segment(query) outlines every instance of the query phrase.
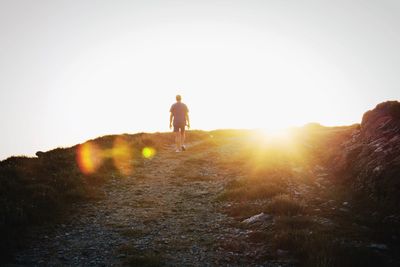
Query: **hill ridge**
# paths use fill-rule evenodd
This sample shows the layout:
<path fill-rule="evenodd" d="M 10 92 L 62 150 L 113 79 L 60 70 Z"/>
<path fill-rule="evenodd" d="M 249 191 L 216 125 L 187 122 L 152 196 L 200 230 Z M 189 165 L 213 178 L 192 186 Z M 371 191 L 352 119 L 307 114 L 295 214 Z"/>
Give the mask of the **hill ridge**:
<path fill-rule="evenodd" d="M 4 262 L 12 262 L 11 266 L 30 266 L 34 265 L 55 266 L 63 265 L 80 266 L 172 266 L 176 265 L 205 266 L 223 265 L 242 266 L 399 266 L 400 212 L 398 208 L 398 182 L 400 149 L 400 102 L 384 102 L 365 114 L 361 124 L 338 127 L 326 127 L 314 124 L 294 129 L 280 137 L 249 130 L 189 131 L 187 152 L 175 153 L 173 148 L 174 134 L 170 133 L 112 135 L 94 139 L 70 148 L 38 153 L 38 158 L 12 157 L 0 163 L 0 232 L 4 238 L 1 247 Z"/>

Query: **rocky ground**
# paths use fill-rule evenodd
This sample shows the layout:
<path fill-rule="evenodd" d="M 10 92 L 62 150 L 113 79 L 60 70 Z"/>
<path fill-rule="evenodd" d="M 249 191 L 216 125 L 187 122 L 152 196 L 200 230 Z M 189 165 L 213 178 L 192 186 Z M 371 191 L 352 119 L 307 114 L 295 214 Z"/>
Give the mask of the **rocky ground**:
<path fill-rule="evenodd" d="M 65 221 L 51 227 L 40 227 L 32 233 L 29 247 L 16 255 L 14 264 L 8 266 L 118 266 L 122 265 L 143 266 L 167 265 L 173 266 L 258 265 L 275 266 L 273 262 L 263 262 L 262 255 L 263 247 L 251 244 L 247 238 L 250 230 L 243 229 L 236 221 L 221 212 L 223 204 L 215 200 L 231 177 L 212 166 L 216 157 L 220 157 L 223 150 L 214 148 L 201 153 L 194 153 L 189 145 L 188 152 L 174 153 L 172 146 L 160 151 L 153 159 L 145 161 L 143 165 L 137 167 L 134 174 L 129 177 L 114 177 L 103 187 L 104 195 L 99 200 L 75 205 L 73 214 Z M 225 152 L 230 152 L 228 147 Z"/>
<path fill-rule="evenodd" d="M 294 141 L 282 143 L 265 137 L 259 138 L 257 133 L 240 131 L 219 131 L 198 133 L 185 152 L 175 153 L 171 140 L 162 135 L 131 136 L 135 148 L 140 142 L 144 145 L 161 144 L 155 157 L 131 162 L 134 169 L 133 175 L 123 176 L 111 169 L 101 173 L 107 183 L 98 185 L 101 191 L 94 200 L 76 203 L 57 224 L 51 223 L 30 229 L 28 240 L 23 248 L 18 248 L 13 262 L 5 266 L 325 266 L 400 266 L 399 197 L 400 143 L 400 102 L 385 102 L 365 114 L 362 124 L 345 127 L 327 127 L 312 125 L 299 130 Z M 77 190 L 81 184 L 91 185 L 76 167 L 74 149 L 41 154 L 38 159 L 12 159 L 3 163 L 3 194 L 8 196 L 3 201 L 4 217 L 19 218 L 19 210 L 31 211 L 26 203 L 35 198 L 23 198 L 20 188 L 43 177 L 48 179 L 25 191 L 44 198 L 40 203 L 46 204 L 64 190 L 47 190 L 51 181 L 58 181 L 50 189 L 64 183 L 66 188 Z M 94 140 L 99 144 L 111 142 L 115 135 Z M 43 221 L 41 214 L 25 218 L 33 221 L 37 217 Z M 37 169 L 28 169 L 32 161 Z M 75 176 L 76 183 L 68 185 Z M 14 185 L 8 181 L 19 181 Z M 11 192 L 5 188 L 15 188 Z M 40 212 L 47 210 L 41 206 Z"/>

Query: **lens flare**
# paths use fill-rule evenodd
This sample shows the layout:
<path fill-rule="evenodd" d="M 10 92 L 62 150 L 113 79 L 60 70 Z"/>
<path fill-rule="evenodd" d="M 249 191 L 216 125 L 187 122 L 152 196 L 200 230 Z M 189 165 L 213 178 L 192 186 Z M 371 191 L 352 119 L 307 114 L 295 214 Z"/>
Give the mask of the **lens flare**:
<path fill-rule="evenodd" d="M 79 168 L 83 174 L 88 175 L 96 172 L 103 163 L 105 159 L 109 159 L 113 161 L 115 167 L 122 175 L 127 176 L 133 174 L 133 157 L 134 159 L 133 152 L 127 140 L 124 136 L 119 136 L 114 140 L 112 148 L 102 149 L 96 145 L 93 141 L 87 142 L 79 146 L 77 150 L 77 161 Z"/>
<path fill-rule="evenodd" d="M 86 175 L 94 173 L 99 167 L 102 164 L 103 160 L 103 156 L 101 151 L 95 144 L 91 142 L 88 142 L 83 144 L 79 145 L 77 152 L 77 159 L 78 165 L 82 173 Z"/>
<path fill-rule="evenodd" d="M 131 175 L 133 171 L 133 154 L 126 139 L 122 137 L 117 137 L 114 142 L 113 148 L 112 151 L 112 156 L 114 163 L 115 167 L 117 168 L 120 173 L 126 176 Z"/>
<path fill-rule="evenodd" d="M 156 152 L 156 150 L 154 148 L 150 147 L 144 147 L 142 151 L 142 156 L 147 159 L 151 159 L 155 156 Z"/>

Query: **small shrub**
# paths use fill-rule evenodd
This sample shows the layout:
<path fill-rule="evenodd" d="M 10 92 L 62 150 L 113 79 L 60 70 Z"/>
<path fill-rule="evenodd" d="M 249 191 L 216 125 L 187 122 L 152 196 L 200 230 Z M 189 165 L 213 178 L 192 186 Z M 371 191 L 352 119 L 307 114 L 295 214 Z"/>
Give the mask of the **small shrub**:
<path fill-rule="evenodd" d="M 281 215 L 296 215 L 301 213 L 305 210 L 304 209 L 303 205 L 296 201 L 292 199 L 287 195 L 278 195 L 273 198 L 271 202 L 267 205 L 266 210 L 271 213 Z"/>
<path fill-rule="evenodd" d="M 231 188 L 229 188 L 220 195 L 219 200 L 234 200 L 239 201 L 260 200 L 264 200 L 275 196 L 284 192 L 284 190 L 281 186 L 271 183 L 272 184 L 267 183 L 259 184 L 248 183 L 244 182 L 244 183 L 237 182 L 236 184 L 231 185 Z"/>
<path fill-rule="evenodd" d="M 266 243 L 270 241 L 270 234 L 264 231 L 254 231 L 256 232 L 251 232 L 248 237 L 248 238 L 251 242 L 258 243 Z"/>
<path fill-rule="evenodd" d="M 272 238 L 272 242 L 273 246 L 277 249 L 280 249 L 292 251 L 298 250 L 301 246 L 309 237 L 309 231 L 305 230 L 281 230 L 279 231 L 275 231 Z"/>

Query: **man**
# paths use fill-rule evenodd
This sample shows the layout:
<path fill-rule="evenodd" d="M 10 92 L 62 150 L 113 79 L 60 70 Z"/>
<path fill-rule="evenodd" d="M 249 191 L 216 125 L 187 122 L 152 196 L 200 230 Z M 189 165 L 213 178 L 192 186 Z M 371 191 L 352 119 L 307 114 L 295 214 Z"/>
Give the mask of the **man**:
<path fill-rule="evenodd" d="M 170 128 L 171 130 L 173 124 L 173 131 L 175 132 L 176 152 L 186 151 L 186 148 L 184 144 L 185 140 L 185 126 L 187 125 L 189 130 L 190 126 L 189 117 L 188 113 L 189 111 L 187 107 L 184 103 L 181 102 L 181 96 L 177 94 L 176 99 L 177 102 L 172 105 L 170 109 Z"/>

